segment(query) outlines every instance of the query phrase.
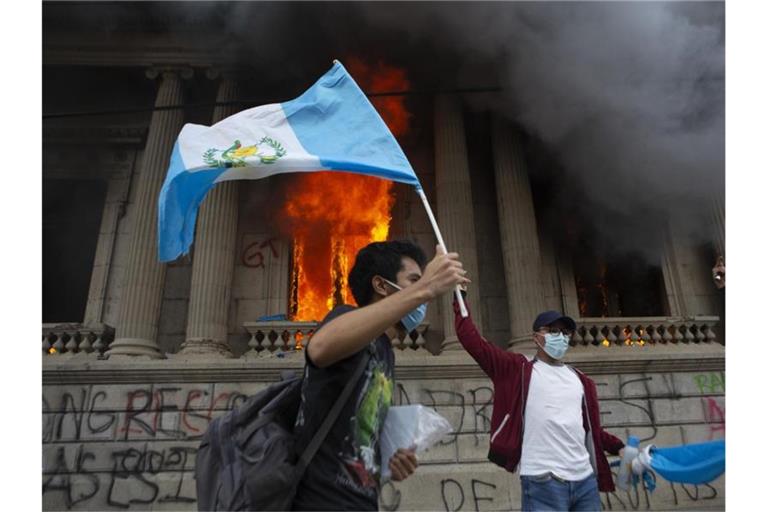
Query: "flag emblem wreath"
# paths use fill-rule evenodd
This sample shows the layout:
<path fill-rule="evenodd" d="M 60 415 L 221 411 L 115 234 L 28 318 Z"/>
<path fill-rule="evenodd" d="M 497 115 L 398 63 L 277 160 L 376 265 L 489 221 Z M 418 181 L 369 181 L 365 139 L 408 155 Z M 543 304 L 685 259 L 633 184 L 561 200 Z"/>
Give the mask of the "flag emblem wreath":
<path fill-rule="evenodd" d="M 212 167 L 228 168 L 235 167 L 244 167 L 250 164 L 272 164 L 288 153 L 279 142 L 269 137 L 265 136 L 258 143 L 247 146 L 243 146 L 240 140 L 235 140 L 232 146 L 224 150 L 214 148 L 210 148 L 203 153 L 202 157 L 204 162 Z"/>

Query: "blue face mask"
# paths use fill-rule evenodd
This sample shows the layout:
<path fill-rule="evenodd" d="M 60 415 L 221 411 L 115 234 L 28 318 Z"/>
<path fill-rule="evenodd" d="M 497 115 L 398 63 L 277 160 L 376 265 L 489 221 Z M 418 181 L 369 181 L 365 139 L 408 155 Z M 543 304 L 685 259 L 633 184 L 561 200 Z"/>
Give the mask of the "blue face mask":
<path fill-rule="evenodd" d="M 548 333 L 544 334 L 545 344 L 543 348 L 544 352 L 554 359 L 559 360 L 563 358 L 569 347 L 569 337 L 565 335 L 561 332 L 556 334 Z"/>
<path fill-rule="evenodd" d="M 412 332 L 423 322 L 426 316 L 427 308 L 426 302 L 410 312 L 404 317 L 400 321 L 407 332 Z M 386 279 L 383 280 L 398 290 L 402 290 L 402 287 Z"/>

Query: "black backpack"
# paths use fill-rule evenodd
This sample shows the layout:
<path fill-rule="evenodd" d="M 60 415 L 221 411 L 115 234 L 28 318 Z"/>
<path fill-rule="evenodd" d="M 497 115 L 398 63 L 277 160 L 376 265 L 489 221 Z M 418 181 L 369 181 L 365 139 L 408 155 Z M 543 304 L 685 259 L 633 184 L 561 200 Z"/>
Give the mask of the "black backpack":
<path fill-rule="evenodd" d="M 300 458 L 296 455 L 293 429 L 301 400 L 302 378 L 293 376 L 275 383 L 250 398 L 239 407 L 213 420 L 204 434 L 196 456 L 195 471 L 198 511 L 233 511 L 290 510 L 297 487 L 306 468 L 330 430 L 368 363 L 370 348 L 361 360 L 353 375 Z"/>

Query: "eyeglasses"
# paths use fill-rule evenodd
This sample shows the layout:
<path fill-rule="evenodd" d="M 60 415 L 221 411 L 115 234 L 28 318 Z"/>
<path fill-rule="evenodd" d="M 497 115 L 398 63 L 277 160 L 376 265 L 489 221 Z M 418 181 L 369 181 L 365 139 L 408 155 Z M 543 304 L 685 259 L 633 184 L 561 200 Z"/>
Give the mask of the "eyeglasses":
<path fill-rule="evenodd" d="M 566 336 L 572 336 L 573 332 L 572 330 L 565 328 L 561 329 L 556 327 L 542 327 L 538 331 L 544 334 L 549 333 L 554 334 L 558 334 L 562 333 Z"/>

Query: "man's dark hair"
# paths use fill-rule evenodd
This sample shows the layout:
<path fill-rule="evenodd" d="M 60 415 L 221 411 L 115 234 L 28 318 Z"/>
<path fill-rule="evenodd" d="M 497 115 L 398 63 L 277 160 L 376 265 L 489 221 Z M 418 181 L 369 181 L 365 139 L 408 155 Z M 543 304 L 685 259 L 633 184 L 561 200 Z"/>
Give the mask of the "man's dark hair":
<path fill-rule="evenodd" d="M 426 264 L 426 257 L 422 249 L 412 242 L 405 240 L 374 242 L 361 249 L 356 256 L 355 262 L 348 276 L 348 284 L 359 307 L 369 305 L 373 295 L 372 279 L 376 274 L 394 282 L 396 281 L 396 275 L 402 268 L 402 257 L 408 257 L 412 259 L 423 269 Z"/>

